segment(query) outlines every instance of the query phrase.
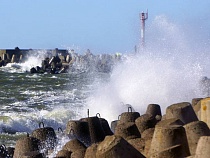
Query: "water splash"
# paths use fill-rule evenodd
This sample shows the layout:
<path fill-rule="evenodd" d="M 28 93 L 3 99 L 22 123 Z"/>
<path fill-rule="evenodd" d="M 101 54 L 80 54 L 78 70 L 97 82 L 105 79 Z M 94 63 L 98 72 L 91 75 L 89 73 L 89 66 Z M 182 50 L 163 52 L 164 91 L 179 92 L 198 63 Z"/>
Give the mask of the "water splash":
<path fill-rule="evenodd" d="M 188 43 L 187 38 L 180 27 L 172 23 L 164 16 L 157 16 L 154 20 L 150 27 L 150 33 L 148 33 L 151 41 L 147 43 L 147 47 L 142 51 L 135 55 L 125 55 L 126 60 L 115 67 L 110 78 L 109 82 L 97 85 L 96 91 L 89 99 L 87 108 L 91 110 L 93 115 L 99 112 L 101 116 L 109 120 L 109 121 L 116 120 L 121 113 L 127 111 L 127 107 L 120 103 L 131 104 L 135 110 L 140 112 L 141 114 L 145 113 L 147 105 L 153 103 L 159 104 L 162 109 L 162 113 L 165 113 L 165 108 L 174 103 L 186 101 L 190 101 L 195 97 L 200 97 L 202 96 L 199 85 L 201 79 L 204 74 L 206 67 L 206 58 L 202 58 L 197 56 L 198 53 L 191 49 L 190 43 Z"/>
<path fill-rule="evenodd" d="M 25 62 L 21 63 L 8 63 L 5 67 L 1 67 L 1 70 L 4 71 L 12 73 L 21 73 L 30 72 L 30 69 L 33 67 L 40 66 L 41 68 L 42 60 L 46 57 L 47 53 L 45 50 L 36 50 L 38 51 L 33 51 L 31 54 L 29 53 Z"/>

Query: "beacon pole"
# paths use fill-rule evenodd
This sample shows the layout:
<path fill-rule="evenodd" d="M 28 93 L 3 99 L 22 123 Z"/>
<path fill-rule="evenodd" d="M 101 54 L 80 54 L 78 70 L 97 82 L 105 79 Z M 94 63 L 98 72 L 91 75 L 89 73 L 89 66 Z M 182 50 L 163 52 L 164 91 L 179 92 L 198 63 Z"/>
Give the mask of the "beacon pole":
<path fill-rule="evenodd" d="M 145 22 L 148 18 L 148 9 L 146 13 L 144 12 L 140 13 L 141 27 L 141 46 L 144 50 L 145 46 Z"/>

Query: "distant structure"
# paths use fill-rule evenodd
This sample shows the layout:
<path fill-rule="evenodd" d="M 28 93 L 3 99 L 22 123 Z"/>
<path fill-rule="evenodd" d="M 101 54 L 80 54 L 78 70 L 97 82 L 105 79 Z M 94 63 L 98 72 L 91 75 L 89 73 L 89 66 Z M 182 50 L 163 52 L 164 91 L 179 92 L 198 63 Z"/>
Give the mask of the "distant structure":
<path fill-rule="evenodd" d="M 142 12 L 140 15 L 141 25 L 142 25 L 141 30 L 141 47 L 144 48 L 145 46 L 145 20 L 149 19 L 148 18 L 148 9 L 146 13 Z"/>

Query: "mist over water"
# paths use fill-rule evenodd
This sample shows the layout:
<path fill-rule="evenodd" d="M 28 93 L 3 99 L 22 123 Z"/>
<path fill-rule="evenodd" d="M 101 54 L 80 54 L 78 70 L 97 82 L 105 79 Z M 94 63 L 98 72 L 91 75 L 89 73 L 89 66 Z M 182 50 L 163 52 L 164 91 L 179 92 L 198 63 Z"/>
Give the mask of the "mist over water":
<path fill-rule="evenodd" d="M 89 108 L 92 115 L 100 113 L 102 117 L 106 118 L 110 121 L 116 120 L 121 113 L 127 111 L 127 107 L 126 104 L 130 104 L 137 111 L 141 114 L 145 113 L 148 104 L 154 103 L 160 105 L 162 109 L 162 113 L 165 113 L 166 107 L 172 104 L 180 102 L 191 102 L 192 99 L 196 97 L 207 97 L 202 92 L 200 88 L 200 81 L 203 76 L 208 76 L 209 68 L 209 63 L 207 51 L 202 45 L 198 48 L 195 43 L 189 43 L 193 39 L 188 40 L 189 37 L 184 33 L 182 27 L 171 22 L 166 17 L 161 15 L 156 17 L 148 27 L 146 47 L 143 51 L 140 47 L 138 54 L 125 55 L 126 59 L 115 67 L 110 77 L 109 82 L 95 85 L 98 87 L 93 95 L 89 99 L 87 108 Z"/>

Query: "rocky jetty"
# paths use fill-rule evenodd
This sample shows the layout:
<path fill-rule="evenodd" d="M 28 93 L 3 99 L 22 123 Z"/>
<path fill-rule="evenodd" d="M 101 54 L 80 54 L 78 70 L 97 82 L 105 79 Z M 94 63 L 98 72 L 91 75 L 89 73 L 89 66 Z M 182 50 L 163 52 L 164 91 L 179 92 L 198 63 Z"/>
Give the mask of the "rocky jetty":
<path fill-rule="evenodd" d="M 208 158 L 210 154 L 210 120 L 210 98 L 194 98 L 191 103 L 185 102 L 174 104 L 167 107 L 166 112 L 162 117 L 161 105 L 155 104 L 149 104 L 144 115 L 137 112 L 133 112 L 131 107 L 128 107 L 128 111 L 121 114 L 118 120 L 114 120 L 111 124 L 112 130 L 105 118 L 101 118 L 99 114 L 78 120 L 70 120 L 67 122 L 65 131 L 63 134 L 69 137 L 68 143 L 64 144 L 61 150 L 57 151 L 55 158 L 188 158 Z M 19 139 L 16 143 L 15 148 L 6 148 L 4 145 L 0 146 L 0 157 L 29 158 L 45 158 L 54 151 L 58 140 L 54 129 L 50 127 L 44 127 L 44 123 L 40 123 L 40 127 L 26 136 Z"/>

